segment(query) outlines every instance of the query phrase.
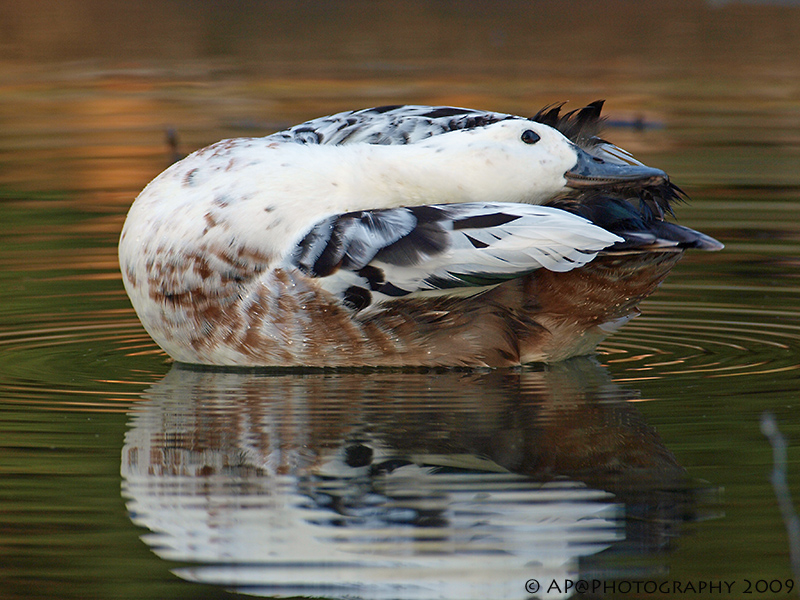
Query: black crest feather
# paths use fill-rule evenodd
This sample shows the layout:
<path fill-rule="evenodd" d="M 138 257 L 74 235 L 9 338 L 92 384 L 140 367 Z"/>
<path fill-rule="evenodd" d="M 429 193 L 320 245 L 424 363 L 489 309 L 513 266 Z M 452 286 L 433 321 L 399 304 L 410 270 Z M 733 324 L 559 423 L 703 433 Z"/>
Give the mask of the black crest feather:
<path fill-rule="evenodd" d="M 531 120 L 547 125 L 556 129 L 566 137 L 575 143 L 582 145 L 586 145 L 591 143 L 592 138 L 596 138 L 600 131 L 604 120 L 601 116 L 604 100 L 597 100 L 584 107 L 561 114 L 564 103 L 557 103 L 546 106 L 533 116 Z"/>

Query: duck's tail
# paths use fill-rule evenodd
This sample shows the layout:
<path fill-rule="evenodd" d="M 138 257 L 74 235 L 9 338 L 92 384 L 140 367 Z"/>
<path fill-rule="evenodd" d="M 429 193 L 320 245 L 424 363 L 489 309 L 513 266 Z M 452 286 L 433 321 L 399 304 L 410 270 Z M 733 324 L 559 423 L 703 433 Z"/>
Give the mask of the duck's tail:
<path fill-rule="evenodd" d="M 680 251 L 691 248 L 712 251 L 720 250 L 725 246 L 712 237 L 687 227 L 664 221 L 664 210 L 653 210 L 652 205 L 655 194 L 650 194 L 648 198 L 637 197 L 629 198 L 625 194 L 600 190 L 592 190 L 577 194 L 572 194 L 554 199 L 546 204 L 586 218 L 594 224 L 625 239 L 605 249 L 605 252 L 638 251 Z M 669 201 L 659 189 L 656 193 L 669 212 Z"/>

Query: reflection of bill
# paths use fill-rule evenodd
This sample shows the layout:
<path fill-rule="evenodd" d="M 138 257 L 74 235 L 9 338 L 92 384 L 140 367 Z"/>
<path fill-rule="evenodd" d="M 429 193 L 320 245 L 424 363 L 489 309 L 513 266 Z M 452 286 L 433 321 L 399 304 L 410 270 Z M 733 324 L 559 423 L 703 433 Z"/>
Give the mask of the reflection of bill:
<path fill-rule="evenodd" d="M 526 590 L 530 582 L 576 577 L 589 556 L 602 557 L 610 546 L 631 545 L 623 512 L 632 488 L 652 490 L 652 480 L 682 482 L 682 469 L 593 360 L 580 360 L 540 371 L 446 372 L 324 372 L 284 375 L 176 370 L 148 391 L 148 400 L 133 414 L 122 457 L 123 490 L 133 521 L 151 531 L 143 538 L 161 558 L 196 564 L 178 571 L 182 577 L 263 595 L 383 598 L 483 598 L 567 597 L 570 593 Z M 659 535 L 655 529 L 646 535 L 645 551 Z"/>

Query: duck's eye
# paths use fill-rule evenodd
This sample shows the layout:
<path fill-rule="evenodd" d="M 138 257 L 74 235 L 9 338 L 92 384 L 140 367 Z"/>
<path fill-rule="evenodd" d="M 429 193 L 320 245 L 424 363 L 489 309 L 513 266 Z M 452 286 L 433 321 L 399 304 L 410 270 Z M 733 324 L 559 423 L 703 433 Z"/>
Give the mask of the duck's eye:
<path fill-rule="evenodd" d="M 541 139 L 539 135 L 535 132 L 531 130 L 525 130 L 521 135 L 521 139 L 524 143 L 529 144 L 533 144 L 537 142 Z"/>

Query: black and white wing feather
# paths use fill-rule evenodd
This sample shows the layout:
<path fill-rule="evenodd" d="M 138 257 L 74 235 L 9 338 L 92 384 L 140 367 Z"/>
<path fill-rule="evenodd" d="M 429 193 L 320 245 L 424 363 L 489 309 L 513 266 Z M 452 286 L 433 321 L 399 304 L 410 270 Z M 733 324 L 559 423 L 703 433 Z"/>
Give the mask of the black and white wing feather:
<path fill-rule="evenodd" d="M 344 303 L 359 311 L 373 304 L 420 293 L 445 294 L 477 294 L 493 286 L 524 275 L 540 268 L 561 272 L 578 268 L 593 260 L 599 251 L 621 241 L 620 237 L 592 224 L 584 218 L 550 207 L 505 203 L 465 203 L 461 204 L 431 205 L 356 212 L 333 216 L 319 223 L 299 242 L 288 262 L 310 276 L 318 278 L 323 288 L 341 297 Z"/>
<path fill-rule="evenodd" d="M 432 136 L 456 130 L 482 127 L 499 121 L 523 118 L 508 114 L 444 106 L 397 105 L 380 107 L 344 112 L 311 120 L 274 134 L 269 138 L 293 143 L 337 145 L 359 143 L 388 145 L 414 143 Z"/>

